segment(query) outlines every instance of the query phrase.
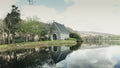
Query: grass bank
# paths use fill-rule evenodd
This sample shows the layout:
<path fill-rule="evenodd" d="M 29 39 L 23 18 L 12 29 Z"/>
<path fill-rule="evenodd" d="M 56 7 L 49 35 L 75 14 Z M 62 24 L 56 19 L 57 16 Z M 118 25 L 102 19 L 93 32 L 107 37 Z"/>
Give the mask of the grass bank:
<path fill-rule="evenodd" d="M 56 40 L 52 41 L 47 41 L 33 42 L 26 42 L 13 44 L 8 44 L 0 45 L 0 52 L 11 50 L 22 49 L 26 49 L 33 48 L 42 47 L 55 46 L 72 46 L 76 44 L 77 43 L 73 40 Z"/>

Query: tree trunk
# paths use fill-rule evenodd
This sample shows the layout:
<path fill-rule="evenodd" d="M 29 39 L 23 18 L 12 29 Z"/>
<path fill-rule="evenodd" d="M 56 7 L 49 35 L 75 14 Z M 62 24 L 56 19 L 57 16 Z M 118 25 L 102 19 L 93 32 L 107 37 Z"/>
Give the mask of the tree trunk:
<path fill-rule="evenodd" d="M 2 44 L 2 33 L 0 33 L 0 37 L 1 35 L 0 40 L 0 44 Z"/>
<path fill-rule="evenodd" d="M 28 42 L 28 38 L 27 33 L 25 37 L 26 42 Z"/>
<path fill-rule="evenodd" d="M 8 31 L 8 37 L 7 35 L 8 44 L 10 44 L 10 31 Z"/>
<path fill-rule="evenodd" d="M 5 44 L 6 40 L 5 41 L 5 37 L 2 37 L 2 44 Z"/>
<path fill-rule="evenodd" d="M 26 37 L 26 42 L 28 42 L 28 37 Z"/>
<path fill-rule="evenodd" d="M 13 33 L 12 36 L 12 43 L 15 44 L 15 33 Z"/>

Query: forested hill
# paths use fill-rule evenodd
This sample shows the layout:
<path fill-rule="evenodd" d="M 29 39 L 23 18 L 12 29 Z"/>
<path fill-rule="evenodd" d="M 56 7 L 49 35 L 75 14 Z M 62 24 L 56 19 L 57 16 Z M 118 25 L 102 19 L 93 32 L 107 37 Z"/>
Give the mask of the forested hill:
<path fill-rule="evenodd" d="M 91 40 L 89 39 L 94 40 L 98 39 L 105 40 L 120 40 L 120 35 L 116 35 L 107 33 L 96 32 L 88 31 L 77 31 L 70 28 L 67 29 L 71 32 L 74 32 L 80 35 L 84 41 L 84 39 L 88 39 Z"/>
<path fill-rule="evenodd" d="M 97 35 L 102 36 L 107 36 L 105 37 L 110 36 L 117 36 L 113 34 L 105 33 L 96 32 L 84 31 L 75 31 L 82 36 L 99 36 Z"/>
<path fill-rule="evenodd" d="M 105 36 L 115 36 L 117 35 L 106 33 L 97 32 L 89 31 L 77 31 L 72 29 L 68 27 L 67 29 L 71 32 L 75 32 L 79 34 L 79 35 L 83 37 L 84 36 L 98 36 L 96 35 Z"/>

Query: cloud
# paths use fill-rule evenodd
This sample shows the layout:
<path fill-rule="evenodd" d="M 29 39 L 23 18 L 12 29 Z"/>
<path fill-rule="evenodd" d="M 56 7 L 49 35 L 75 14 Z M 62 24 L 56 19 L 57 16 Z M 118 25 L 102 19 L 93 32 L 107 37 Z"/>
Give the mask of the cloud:
<path fill-rule="evenodd" d="M 54 20 L 56 16 L 58 13 L 55 9 L 51 8 L 49 8 L 46 6 L 36 6 L 30 5 L 26 5 L 21 8 L 21 13 L 23 18 L 36 16 L 40 18 L 40 20 L 44 21 L 45 22 L 50 20 Z"/>
<path fill-rule="evenodd" d="M 63 0 L 67 3 L 70 1 L 68 0 Z"/>
<path fill-rule="evenodd" d="M 17 1 L 18 0 L 0 0 L 0 17 L 3 18 L 4 18 L 7 13 L 7 12 L 11 10 L 11 5 L 15 4 Z"/>
<path fill-rule="evenodd" d="M 75 29 L 75 30 L 84 31 L 90 31 L 103 32 L 107 33 L 120 34 L 120 32 L 116 29 L 120 29 L 119 24 L 120 26 L 119 21 L 120 23 L 119 17 L 120 17 L 117 12 L 119 11 L 114 9 L 116 9 L 116 7 L 114 6 L 116 3 L 116 1 L 114 0 L 74 0 L 74 5 L 70 7 L 68 7 L 68 9 L 63 13 L 62 13 L 61 17 L 64 17 L 62 21 L 60 22 L 63 22 L 69 26 Z"/>
<path fill-rule="evenodd" d="M 35 16 L 39 17 L 42 21 L 46 22 L 52 20 L 54 20 L 58 22 L 74 29 L 74 30 L 83 31 L 89 31 L 102 32 L 107 33 L 120 34 L 120 32 L 117 30 L 120 29 L 119 24 L 120 26 L 120 19 L 119 21 L 120 15 L 120 11 L 119 13 L 120 6 L 119 8 L 120 1 L 118 0 L 63 0 L 67 3 L 66 4 L 71 1 L 74 2 L 73 5 L 69 6 L 67 6 L 66 10 L 65 8 L 63 12 L 58 12 L 60 11 L 55 8 L 51 8 L 45 5 L 25 5 L 20 7 L 21 13 L 22 15 L 22 19 L 23 18 L 30 16 Z M 1 3 L 0 10 L 1 17 L 6 15 L 5 14 L 7 13 L 6 10 L 10 10 L 10 6 L 16 2 L 18 0 L 11 0 L 9 1 L 7 0 L 2 1 L 5 3 L 0 2 Z M 1 7 L 4 6 L 6 7 Z"/>
<path fill-rule="evenodd" d="M 75 51 L 66 57 L 66 59 L 56 64 L 56 67 L 60 68 L 58 67 L 67 68 L 113 68 L 117 65 L 119 65 L 120 60 L 117 60 L 120 58 L 115 58 L 120 56 L 120 47 L 118 46 L 110 46 L 112 47 L 101 48 L 93 49 L 79 50 Z M 118 52 L 115 52 L 116 51 Z"/>
<path fill-rule="evenodd" d="M 67 3 L 68 3 L 72 0 L 64 0 L 66 4 Z"/>
<path fill-rule="evenodd" d="M 110 33 L 119 34 L 118 30 L 116 29 L 119 29 L 119 16 L 116 16 L 113 12 L 113 8 L 112 8 L 114 4 L 115 3 L 111 1 L 113 0 L 109 0 L 109 4 L 108 1 L 94 0 L 90 1 L 88 0 L 82 1 L 84 0 L 72 0 L 74 1 L 74 5 L 73 6 L 69 6 L 65 11 L 61 13 L 55 9 L 54 8 L 50 8 L 46 6 L 28 6 L 30 5 L 23 6 L 23 9 L 21 9 L 25 12 L 21 13 L 25 16 L 30 16 L 28 15 L 33 16 L 31 15 L 35 16 L 35 15 L 39 17 L 43 20 L 45 21 L 54 20 L 58 22 L 66 25 L 67 26 L 79 31 L 91 31 L 106 32 Z M 69 0 L 65 1 L 68 2 L 68 1 Z M 32 9 L 34 10 L 31 10 Z"/>

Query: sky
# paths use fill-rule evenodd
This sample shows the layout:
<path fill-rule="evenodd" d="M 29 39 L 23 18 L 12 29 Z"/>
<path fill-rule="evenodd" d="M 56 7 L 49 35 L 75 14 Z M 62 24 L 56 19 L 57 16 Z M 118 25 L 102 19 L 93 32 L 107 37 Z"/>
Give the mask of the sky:
<path fill-rule="evenodd" d="M 31 5 L 29 5 L 28 0 L 0 0 L 0 18 L 4 18 L 9 11 L 10 13 L 11 8 L 11 4 L 12 5 L 14 4 L 18 6 L 21 12 L 21 18 L 26 19 L 24 18 L 31 17 L 38 17 L 40 20 L 41 21 L 48 23 L 53 21 L 54 20 L 59 23 L 64 24 L 66 26 L 78 31 L 89 31 L 98 32 L 114 34 L 120 35 L 120 4 L 120 0 L 33 0 L 33 4 Z"/>
<path fill-rule="evenodd" d="M 88 49 L 81 49 L 74 51 L 68 55 L 67 56 L 66 58 L 58 63 L 57 63 L 55 68 L 120 68 L 120 57 L 119 59 L 120 55 L 120 47 L 118 46 L 111 46 L 109 47 L 100 48 Z M 45 65 L 44 66 L 45 68 Z"/>

